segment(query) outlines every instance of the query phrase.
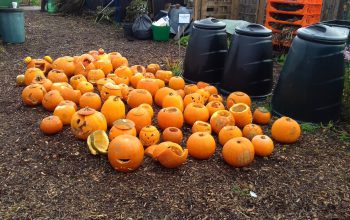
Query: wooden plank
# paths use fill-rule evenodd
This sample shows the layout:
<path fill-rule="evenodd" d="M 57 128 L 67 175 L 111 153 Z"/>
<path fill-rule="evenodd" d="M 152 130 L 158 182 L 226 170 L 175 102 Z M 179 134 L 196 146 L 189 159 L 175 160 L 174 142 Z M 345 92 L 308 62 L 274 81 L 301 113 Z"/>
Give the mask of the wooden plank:
<path fill-rule="evenodd" d="M 264 24 L 265 17 L 266 13 L 266 10 L 267 0 L 259 0 L 258 10 L 257 15 L 256 23 L 260 24 Z"/>
<path fill-rule="evenodd" d="M 231 19 L 236 20 L 240 19 L 239 18 L 240 2 L 240 0 L 232 0 L 231 11 Z"/>

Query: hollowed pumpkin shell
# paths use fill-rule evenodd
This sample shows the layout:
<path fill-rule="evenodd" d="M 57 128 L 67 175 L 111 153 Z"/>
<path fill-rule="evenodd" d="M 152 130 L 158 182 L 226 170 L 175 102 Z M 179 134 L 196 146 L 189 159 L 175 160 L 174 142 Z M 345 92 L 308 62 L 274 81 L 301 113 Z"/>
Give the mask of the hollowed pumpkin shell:
<path fill-rule="evenodd" d="M 252 114 L 249 106 L 243 103 L 237 103 L 239 104 L 235 104 L 230 108 L 230 112 L 233 114 L 235 121 L 235 123 L 238 127 L 243 128 L 245 125 L 253 123 L 252 122 Z"/>
<path fill-rule="evenodd" d="M 223 146 L 228 141 L 233 138 L 240 137 L 244 136 L 243 135 L 241 130 L 236 126 L 224 126 L 220 131 L 218 135 L 219 143 Z"/>
<path fill-rule="evenodd" d="M 249 96 L 245 93 L 238 91 L 230 94 L 227 98 L 227 107 L 228 109 L 235 104 L 239 103 L 243 103 L 249 106 L 250 108 L 251 104 L 251 100 Z"/>
<path fill-rule="evenodd" d="M 158 106 L 162 106 L 162 103 L 165 96 L 171 93 L 175 93 L 175 90 L 172 89 L 168 87 L 162 87 L 164 88 L 160 88 L 156 93 L 154 98 L 155 100 L 155 102 Z"/>
<path fill-rule="evenodd" d="M 201 95 L 203 100 L 203 104 L 206 104 L 210 96 L 210 93 L 207 91 L 203 89 L 199 89 L 194 93 L 197 93 Z"/>
<path fill-rule="evenodd" d="M 207 108 L 202 104 L 196 103 L 189 103 L 191 104 L 187 105 L 184 111 L 184 118 L 186 123 L 190 125 L 193 125 L 197 120 L 207 122 L 209 118 L 209 112 Z"/>
<path fill-rule="evenodd" d="M 81 82 L 86 82 L 87 80 L 85 76 L 81 74 L 77 74 L 79 75 L 75 75 L 70 78 L 70 85 L 74 88 L 72 89 L 76 89 L 78 84 Z"/>
<path fill-rule="evenodd" d="M 137 84 L 137 87 L 135 88 L 140 89 L 144 89 L 150 92 L 152 96 L 155 96 L 156 93 L 159 88 L 159 86 L 157 82 L 154 79 L 145 78 L 141 79 Z"/>
<path fill-rule="evenodd" d="M 167 168 L 174 168 L 178 167 L 183 164 L 186 160 L 188 156 L 188 149 L 183 149 L 179 144 L 171 142 L 164 142 L 159 145 L 165 145 L 166 147 L 163 151 L 158 154 L 157 159 L 161 165 Z"/>
<path fill-rule="evenodd" d="M 151 125 L 150 125 L 142 128 L 139 134 L 139 138 L 142 144 L 146 147 L 157 144 L 159 142 L 160 138 L 160 133 L 157 129 L 157 128 Z"/>
<path fill-rule="evenodd" d="M 133 108 L 137 107 L 141 104 L 146 103 L 150 105 L 152 105 L 153 101 L 151 93 L 144 89 L 135 89 L 130 92 L 129 91 L 127 102 L 128 105 Z"/>
<path fill-rule="evenodd" d="M 53 83 L 58 82 L 68 82 L 68 78 L 66 74 L 65 74 L 63 70 L 52 69 L 48 74 L 47 78 L 53 82 Z"/>
<path fill-rule="evenodd" d="M 113 126 L 110 130 L 109 135 L 109 139 L 112 140 L 116 137 L 123 134 L 128 134 L 134 136 L 138 135 L 137 134 L 134 122 L 128 119 L 118 119 L 120 120 L 116 120 L 113 124 Z"/>
<path fill-rule="evenodd" d="M 211 116 L 216 112 L 220 110 L 225 110 L 225 107 L 221 102 L 217 101 L 213 101 L 209 102 L 206 106 L 207 110 L 208 108 L 209 114 Z"/>
<path fill-rule="evenodd" d="M 260 126 L 255 124 L 248 124 L 245 126 L 244 127 L 242 131 L 243 131 L 243 136 L 249 139 L 250 140 L 251 140 L 257 135 L 262 135 L 263 133 L 263 132 Z"/>
<path fill-rule="evenodd" d="M 174 76 L 170 78 L 169 83 L 169 87 L 175 90 L 177 90 L 184 89 L 185 83 L 184 79 L 182 77 L 178 76 Z"/>
<path fill-rule="evenodd" d="M 56 116 L 48 116 L 41 121 L 40 126 L 40 130 L 45 134 L 50 135 L 55 134 L 61 131 L 63 127 L 63 125 L 60 119 Z"/>
<path fill-rule="evenodd" d="M 211 126 L 209 123 L 201 121 L 197 121 L 193 124 L 192 129 L 192 133 L 201 132 L 208 132 L 210 135 L 212 131 Z"/>
<path fill-rule="evenodd" d="M 106 101 L 110 96 L 115 96 L 122 97 L 122 95 L 121 88 L 117 85 L 110 83 L 105 83 L 100 92 L 102 101 Z"/>
<path fill-rule="evenodd" d="M 133 73 L 146 73 L 146 68 L 144 66 L 140 65 L 134 65 L 129 68 L 131 69 Z"/>
<path fill-rule="evenodd" d="M 140 107 L 136 107 L 136 108 L 131 109 L 127 114 L 126 118 L 133 121 L 135 123 L 135 127 L 138 134 L 142 128 L 146 126 L 151 125 L 151 118 L 149 114 L 145 109 Z"/>
<path fill-rule="evenodd" d="M 49 72 L 52 68 L 52 59 L 50 60 L 51 57 L 47 56 L 43 57 L 48 59 L 30 59 L 30 61 L 25 63 L 27 63 L 27 68 L 37 68 L 43 71 L 45 74 Z"/>
<path fill-rule="evenodd" d="M 280 143 L 289 144 L 296 142 L 299 138 L 301 134 L 301 129 L 299 124 L 294 120 L 288 117 L 283 116 L 275 121 L 272 126 L 271 129 L 271 134 L 273 139 Z"/>
<path fill-rule="evenodd" d="M 145 152 L 145 155 L 150 157 L 153 158 L 153 153 L 155 149 L 158 145 L 152 145 L 146 148 L 144 154 Z"/>
<path fill-rule="evenodd" d="M 129 67 L 125 66 L 121 66 L 119 67 L 116 69 L 115 68 L 114 74 L 115 74 L 119 77 L 128 77 L 130 80 L 133 74 L 132 70 Z"/>
<path fill-rule="evenodd" d="M 231 113 L 229 111 L 225 110 L 218 110 L 220 111 L 216 111 L 211 117 L 210 120 L 210 124 L 213 130 L 216 134 L 219 134 L 220 130 L 224 127 L 230 125 L 235 125 L 235 120 Z"/>
<path fill-rule="evenodd" d="M 159 70 L 155 73 L 155 77 L 162 80 L 167 84 L 169 81 L 172 76 L 173 78 L 173 73 L 170 71 L 163 70 Z"/>
<path fill-rule="evenodd" d="M 105 73 L 100 69 L 93 69 L 88 72 L 87 77 L 88 80 L 91 84 L 96 85 L 97 81 L 101 79 L 105 78 Z"/>
<path fill-rule="evenodd" d="M 215 153 L 216 145 L 214 138 L 208 133 L 206 132 L 196 132 L 191 135 L 188 139 L 186 144 L 190 155 L 195 158 L 198 159 L 205 160 L 203 159 L 208 159 Z"/>
<path fill-rule="evenodd" d="M 175 93 L 171 92 L 163 98 L 162 107 L 165 108 L 170 107 L 174 107 L 178 108 L 182 113 L 184 109 L 184 105 L 183 100 L 175 91 Z"/>
<path fill-rule="evenodd" d="M 111 127 L 116 120 L 125 118 L 125 111 L 126 111 L 124 103 L 119 96 L 109 96 L 109 98 L 105 101 L 103 105 L 102 104 L 101 112 L 105 117 L 107 121 L 107 125 Z"/>
<path fill-rule="evenodd" d="M 24 89 L 22 92 L 22 99 L 24 103 L 25 104 L 29 106 L 33 106 L 41 104 L 45 94 L 46 94 L 46 90 L 45 89 L 42 85 L 38 84 L 32 84 L 28 86 L 24 88 Z"/>
<path fill-rule="evenodd" d="M 131 85 L 135 88 L 137 87 L 138 82 L 142 79 L 144 79 L 144 77 L 142 73 L 135 73 L 131 76 L 130 81 Z"/>
<path fill-rule="evenodd" d="M 157 64 L 149 64 L 146 69 L 146 72 L 150 72 L 154 74 L 159 70 L 160 70 L 160 66 Z"/>
<path fill-rule="evenodd" d="M 43 71 L 37 68 L 30 68 L 26 70 L 24 75 L 24 79 L 25 85 L 30 85 L 36 76 L 40 76 L 44 78 L 45 78 L 45 76 L 43 72 Z"/>
<path fill-rule="evenodd" d="M 208 102 L 217 101 L 222 103 L 223 101 L 223 97 L 220 95 L 216 94 L 212 94 L 212 96 L 211 94 L 208 100 Z"/>
<path fill-rule="evenodd" d="M 112 79 L 108 78 L 102 78 L 104 79 L 99 79 L 96 83 L 98 91 L 101 92 L 102 89 L 104 85 L 108 83 L 115 84 L 115 83 Z"/>
<path fill-rule="evenodd" d="M 80 97 L 79 101 L 79 105 L 81 108 L 88 107 L 92 108 L 98 111 L 100 110 L 102 103 L 100 96 L 98 94 L 91 92 L 87 92 Z"/>
<path fill-rule="evenodd" d="M 183 134 L 181 130 L 179 128 L 175 127 L 168 127 L 163 131 L 162 136 L 163 141 L 169 141 L 180 144 L 181 143 L 183 138 Z"/>
<path fill-rule="evenodd" d="M 49 111 L 54 111 L 55 109 L 64 99 L 61 95 L 59 91 L 55 90 L 52 90 L 45 94 L 42 100 L 42 104 L 45 109 Z"/>
<path fill-rule="evenodd" d="M 246 138 L 242 137 L 238 137 L 230 140 L 224 145 L 222 151 L 222 155 L 225 161 L 230 165 L 237 168 L 242 167 L 248 166 L 254 159 L 254 147 L 252 143 Z"/>
<path fill-rule="evenodd" d="M 193 84 L 187 84 L 189 85 L 185 85 L 184 90 L 186 95 L 193 93 L 194 93 L 199 89 L 197 85 Z"/>
<path fill-rule="evenodd" d="M 75 66 L 74 75 L 82 75 L 85 77 L 87 77 L 88 72 L 91 70 L 96 68 L 93 63 L 94 59 L 94 57 L 89 54 L 83 54 L 75 60 Z"/>
<path fill-rule="evenodd" d="M 195 103 L 204 104 L 204 101 L 202 96 L 198 93 L 193 93 L 186 95 L 184 98 L 184 104 L 185 108 L 188 104 L 192 103 Z"/>
<path fill-rule="evenodd" d="M 255 153 L 255 154 L 259 156 L 266 157 L 271 155 L 274 149 L 274 144 L 272 140 L 268 136 L 264 135 L 257 135 L 252 139 L 252 143 L 254 147 Z"/>
<path fill-rule="evenodd" d="M 166 107 L 168 108 L 164 108 L 159 111 L 157 117 L 158 124 L 161 129 L 164 129 L 168 127 L 173 127 L 182 128 L 184 120 L 183 114 L 182 113 L 178 108 L 174 107 Z"/>
<path fill-rule="evenodd" d="M 253 119 L 254 123 L 260 124 L 263 125 L 268 124 L 271 118 L 271 114 L 266 108 L 262 107 L 258 107 L 254 112 L 253 115 Z"/>

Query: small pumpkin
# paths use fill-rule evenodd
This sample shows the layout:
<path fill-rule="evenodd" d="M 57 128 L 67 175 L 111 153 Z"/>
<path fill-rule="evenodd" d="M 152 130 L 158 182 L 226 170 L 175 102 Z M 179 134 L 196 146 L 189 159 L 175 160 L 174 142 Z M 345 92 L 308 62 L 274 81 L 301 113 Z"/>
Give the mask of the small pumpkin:
<path fill-rule="evenodd" d="M 183 149 L 179 144 L 171 142 L 164 142 L 159 145 L 165 145 L 165 146 L 164 150 L 159 153 L 157 157 L 157 159 L 161 165 L 165 167 L 170 169 L 178 167 L 183 164 L 186 160 L 188 156 L 188 149 Z"/>
<path fill-rule="evenodd" d="M 102 104 L 101 112 L 105 117 L 107 121 L 107 125 L 110 126 L 114 125 L 113 124 L 116 120 L 125 118 L 125 106 L 123 102 L 120 97 L 116 96 L 109 96 L 109 98 L 105 101 L 103 105 Z"/>
<path fill-rule="evenodd" d="M 172 89 L 168 87 L 162 87 L 164 88 L 160 88 L 156 93 L 154 98 L 155 102 L 158 106 L 162 106 L 162 103 L 165 96 L 171 93 L 175 93 L 175 90 Z"/>
<path fill-rule="evenodd" d="M 203 89 L 199 89 L 194 93 L 197 93 L 201 95 L 203 100 L 203 104 L 206 104 L 210 96 L 210 93 L 207 91 Z"/>
<path fill-rule="evenodd" d="M 144 77 L 142 73 L 135 73 L 131 76 L 130 80 L 130 84 L 135 88 L 137 87 L 138 82 L 142 79 L 144 79 Z"/>
<path fill-rule="evenodd" d="M 118 76 L 114 78 L 114 80 L 115 84 L 119 85 L 120 84 L 124 84 L 129 85 L 129 78 L 125 76 L 124 77 L 120 77 Z"/>
<path fill-rule="evenodd" d="M 185 96 L 186 95 L 183 89 L 178 89 L 180 90 L 176 90 L 177 94 L 181 96 L 183 100 Z"/>
<path fill-rule="evenodd" d="M 251 100 L 249 96 L 245 93 L 244 92 L 236 91 L 237 92 L 232 92 L 227 98 L 227 107 L 228 109 L 232 107 L 235 104 L 239 103 L 243 103 L 249 106 L 250 108 L 251 104 Z"/>
<path fill-rule="evenodd" d="M 271 114 L 266 108 L 262 107 L 258 107 L 254 112 L 253 115 L 253 119 L 254 123 L 260 124 L 263 125 L 268 124 L 271 118 Z"/>
<path fill-rule="evenodd" d="M 166 87 L 165 86 L 165 82 L 163 80 L 159 79 L 154 79 L 157 83 L 159 87 L 160 88 Z"/>
<path fill-rule="evenodd" d="M 35 106 L 41 104 L 45 94 L 46 94 L 46 90 L 45 89 L 42 85 L 38 84 L 32 84 L 25 87 L 22 92 L 22 99 L 24 103 L 25 104 L 29 106 Z"/>
<path fill-rule="evenodd" d="M 79 100 L 79 106 L 82 108 L 89 107 L 94 109 L 98 111 L 99 111 L 102 105 L 102 103 L 101 99 L 99 95 L 93 92 L 87 92 L 82 95 Z"/>
<path fill-rule="evenodd" d="M 210 85 L 211 84 L 202 81 L 198 81 L 197 83 L 197 87 L 200 89 L 202 89 Z"/>
<path fill-rule="evenodd" d="M 81 74 L 79 74 L 72 76 L 70 79 L 70 85 L 74 88 L 72 89 L 76 89 L 78 84 L 81 82 L 86 82 L 87 80 L 85 76 Z"/>
<path fill-rule="evenodd" d="M 220 110 L 225 110 L 225 106 L 220 102 L 218 101 L 213 101 L 209 102 L 206 106 L 207 110 L 208 109 L 210 116 L 211 116 L 216 112 Z"/>
<path fill-rule="evenodd" d="M 25 78 L 24 74 L 19 74 L 21 75 L 17 75 L 16 80 L 17 85 L 22 86 L 26 85 L 25 84 Z"/>
<path fill-rule="evenodd" d="M 76 112 L 76 108 L 74 105 L 70 104 L 69 104 L 65 101 L 61 101 L 54 110 L 54 115 L 60 118 L 60 119 L 64 126 L 65 125 L 69 125 L 71 122 L 72 117 Z"/>
<path fill-rule="evenodd" d="M 72 77 L 70 76 L 74 75 L 75 69 L 75 65 L 73 57 L 68 56 L 64 56 L 64 57 L 57 58 L 54 62 L 53 60 L 52 67 L 53 69 L 62 70 L 67 76 L 68 77 Z"/>
<path fill-rule="evenodd" d="M 55 90 L 52 90 L 52 91 L 47 92 L 44 96 L 42 100 L 42 104 L 45 109 L 49 111 L 54 111 L 57 106 L 63 101 L 64 101 L 64 99 L 61 95 L 59 91 Z"/>
<path fill-rule="evenodd" d="M 254 147 L 255 154 L 259 156 L 266 157 L 270 156 L 272 153 L 274 149 L 274 144 L 272 140 L 268 136 L 264 135 L 257 135 L 252 139 L 252 143 Z"/>
<path fill-rule="evenodd" d="M 111 96 L 115 96 L 122 97 L 122 95 L 121 88 L 117 85 L 111 83 L 107 83 L 105 84 L 104 84 L 100 92 L 101 98 L 104 102 L 105 101 Z"/>
<path fill-rule="evenodd" d="M 153 101 L 151 93 L 144 89 L 135 89 L 131 91 L 130 91 L 128 95 L 127 102 L 128 105 L 132 108 L 138 107 L 141 104 L 146 103 L 150 105 L 152 105 Z"/>
<path fill-rule="evenodd" d="M 250 140 L 251 140 L 257 135 L 262 135 L 263 133 L 263 132 L 260 126 L 255 124 L 248 124 L 246 125 L 245 125 L 242 131 L 243 131 L 243 136 Z"/>
<path fill-rule="evenodd" d="M 197 159 L 202 159 L 200 160 L 208 159 L 215 153 L 216 145 L 214 138 L 208 133 L 206 132 L 196 132 L 191 135 L 188 139 L 186 144 L 187 146 L 188 151 L 191 156 Z"/>
<path fill-rule="evenodd" d="M 154 63 L 150 64 L 149 64 L 146 69 L 146 72 L 150 72 L 154 74 L 159 70 L 160 70 L 160 66 L 157 64 L 152 64 Z"/>
<path fill-rule="evenodd" d="M 210 135 L 212 131 L 211 125 L 209 123 L 201 121 L 197 121 L 193 124 L 192 129 L 192 133 L 201 132 L 208 132 Z"/>
<path fill-rule="evenodd" d="M 208 100 L 208 102 L 217 101 L 222 103 L 223 101 L 223 97 L 220 95 L 216 94 L 212 94 L 212 96 L 211 94 Z"/>
<path fill-rule="evenodd" d="M 137 169 L 142 163 L 144 155 L 144 149 L 140 140 L 136 137 L 126 134 L 118 136 L 111 141 L 108 148 L 108 159 L 112 167 L 118 171 L 125 172 L 129 172 Z"/>
<path fill-rule="evenodd" d="M 94 70 L 90 70 L 87 75 L 87 79 L 91 84 L 96 85 L 97 81 L 101 79 L 105 78 L 105 73 L 100 69 L 92 69 Z"/>
<path fill-rule="evenodd" d="M 237 103 L 239 104 L 234 104 L 230 109 L 229 111 L 233 114 L 235 121 L 236 125 L 241 128 L 243 128 L 245 125 L 253 123 L 252 122 L 252 114 L 249 106 L 243 103 Z"/>
<path fill-rule="evenodd" d="M 184 118 L 186 123 L 190 125 L 193 125 L 195 122 L 196 121 L 200 120 L 201 121 L 207 122 L 209 118 L 209 112 L 207 108 L 202 104 L 198 103 L 191 103 L 187 105 L 184 111 Z"/>
<path fill-rule="evenodd" d="M 27 68 L 34 68 L 34 67 L 39 69 L 43 71 L 45 74 L 49 72 L 52 68 L 52 58 L 48 56 L 45 56 L 44 59 L 32 59 L 29 57 L 30 58 L 26 60 Z"/>
<path fill-rule="evenodd" d="M 142 128 L 139 134 L 139 138 L 142 144 L 146 147 L 157 144 L 159 142 L 160 138 L 160 133 L 155 126 L 149 125 Z"/>
<path fill-rule="evenodd" d="M 108 78 L 102 78 L 104 79 L 99 79 L 96 83 L 98 91 L 101 92 L 102 89 L 104 85 L 108 83 L 115 84 L 115 83 L 112 79 Z"/>
<path fill-rule="evenodd" d="M 174 107 L 166 107 L 168 108 L 164 108 L 159 111 L 157 117 L 158 124 L 161 129 L 164 129 L 168 127 L 175 127 L 180 128 L 183 126 L 184 118 L 182 113 L 178 108 Z"/>
<path fill-rule="evenodd" d="M 183 138 L 183 134 L 181 130 L 179 128 L 175 127 L 168 127 L 163 131 L 162 136 L 163 141 L 170 141 L 179 144 L 181 143 Z"/>
<path fill-rule="evenodd" d="M 146 73 L 146 68 L 144 66 L 140 65 L 134 65 L 129 68 L 131 69 L 133 73 L 143 73 L 141 74 Z"/>
<path fill-rule="evenodd" d="M 225 161 L 230 165 L 237 168 L 242 167 L 248 166 L 254 159 L 254 148 L 253 144 L 249 141 L 249 139 L 242 137 L 236 137 L 238 138 L 233 138 L 228 141 L 223 147 L 222 151 L 222 155 Z"/>
<path fill-rule="evenodd" d="M 184 110 L 184 106 L 183 99 L 175 92 L 176 93 L 171 92 L 163 98 L 162 104 L 162 108 L 172 107 L 176 107 L 177 108 L 182 112 Z"/>
<path fill-rule="evenodd" d="M 272 125 L 271 130 L 271 134 L 273 139 L 280 143 L 289 144 L 293 143 L 297 141 L 301 135 L 301 130 L 300 125 L 296 121 L 291 118 L 283 116 L 275 121 Z"/>
<path fill-rule="evenodd" d="M 113 57 L 115 58 L 111 58 L 111 62 L 114 70 L 115 70 L 120 67 L 123 66 L 128 66 L 128 62 L 127 58 L 123 57 Z"/>
<path fill-rule="evenodd" d="M 119 119 L 114 122 L 112 127 L 110 130 L 109 135 L 109 139 L 112 140 L 116 137 L 123 134 L 128 134 L 134 136 L 136 136 L 137 132 L 136 133 L 135 123 L 132 121 L 128 119 Z"/>
<path fill-rule="evenodd" d="M 52 69 L 48 74 L 47 78 L 53 82 L 53 83 L 58 82 L 68 82 L 68 78 L 66 74 L 65 74 L 63 70 Z"/>
<path fill-rule="evenodd" d="M 152 119 L 154 115 L 154 111 L 151 105 L 147 104 L 148 103 L 144 103 L 140 105 L 138 106 L 142 108 L 143 108 L 148 112 L 151 117 Z"/>
<path fill-rule="evenodd" d="M 220 130 L 220 131 L 218 135 L 219 143 L 223 146 L 224 146 L 226 142 L 233 138 L 240 137 L 244 136 L 243 135 L 241 130 L 236 126 L 229 125 L 224 127 Z"/>
<path fill-rule="evenodd" d="M 94 64 L 97 70 L 98 69 L 99 69 L 103 71 L 105 75 L 109 74 L 109 73 L 113 72 L 113 66 L 110 60 L 108 59 L 100 59 L 96 61 L 95 60 Z"/>
<path fill-rule="evenodd" d="M 185 82 L 183 78 L 179 76 L 174 76 L 170 78 L 169 83 L 169 87 L 175 90 L 184 89 L 185 85 Z"/>
<path fill-rule="evenodd" d="M 82 75 L 85 77 L 87 77 L 88 72 L 91 70 L 96 68 L 93 63 L 94 59 L 94 57 L 89 54 L 84 54 L 80 56 L 75 60 L 75 66 L 74 75 Z"/>
<path fill-rule="evenodd" d="M 135 88 L 140 89 L 144 89 L 150 92 L 153 97 L 154 97 L 156 93 L 159 88 L 159 86 L 157 82 L 153 79 L 148 78 L 144 78 L 142 79 L 137 83 L 137 87 Z"/>
<path fill-rule="evenodd" d="M 125 66 L 121 66 L 119 67 L 116 69 L 115 68 L 114 74 L 115 74 L 119 77 L 128 77 L 130 80 L 133 74 L 132 70 L 129 67 Z"/>
<path fill-rule="evenodd" d="M 103 114 L 91 108 L 86 107 L 81 109 L 75 113 L 72 117 L 71 122 L 71 128 L 73 133 L 75 137 L 82 140 L 86 140 L 89 135 L 93 132 L 99 130 L 107 131 L 107 122 Z"/>
<path fill-rule="evenodd" d="M 185 84 L 184 90 L 186 95 L 193 93 L 194 93 L 199 89 L 197 85 L 193 84 L 187 84 L 186 86 Z"/>
<path fill-rule="evenodd" d="M 151 120 L 152 120 L 149 114 L 145 109 L 140 107 L 136 107 L 136 108 L 131 109 L 127 114 L 126 118 L 133 121 L 135 123 L 135 127 L 138 134 L 142 128 L 146 126 L 151 125 Z"/>
<path fill-rule="evenodd" d="M 24 76 L 24 82 L 26 86 L 30 85 L 36 76 L 40 76 L 44 78 L 45 78 L 45 76 L 42 70 L 41 70 L 37 68 L 30 68 L 26 70 Z"/>
<path fill-rule="evenodd" d="M 78 89 L 81 93 L 82 94 L 89 92 L 93 92 L 94 90 L 94 88 L 92 84 L 88 82 L 80 82 L 77 86 L 77 91 Z"/>
<path fill-rule="evenodd" d="M 155 73 L 155 77 L 162 80 L 167 84 L 169 81 L 172 76 L 173 78 L 173 73 L 170 71 L 163 70 L 159 70 Z"/>
<path fill-rule="evenodd" d="M 41 121 L 40 126 L 40 130 L 45 134 L 50 135 L 55 134 L 61 131 L 63 127 L 63 125 L 60 119 L 56 116 L 48 116 Z"/>
<path fill-rule="evenodd" d="M 49 92 L 51 89 L 51 87 L 53 83 L 51 82 L 52 81 L 39 75 L 37 76 L 33 79 L 32 83 L 35 83 L 43 85 L 46 91 Z"/>
<path fill-rule="evenodd" d="M 211 117 L 210 120 L 210 124 L 213 130 L 216 134 L 219 134 L 220 130 L 224 127 L 228 125 L 235 125 L 235 120 L 231 113 L 229 111 L 225 110 L 218 110 L 220 111 L 216 111 Z"/>
<path fill-rule="evenodd" d="M 202 96 L 198 93 L 193 93 L 186 95 L 184 98 L 184 104 L 185 108 L 188 104 L 192 103 L 195 103 L 204 104 L 204 101 Z"/>
<path fill-rule="evenodd" d="M 211 85 L 204 87 L 203 89 L 208 92 L 211 94 L 209 95 L 217 95 L 218 93 L 218 91 L 216 87 Z"/>

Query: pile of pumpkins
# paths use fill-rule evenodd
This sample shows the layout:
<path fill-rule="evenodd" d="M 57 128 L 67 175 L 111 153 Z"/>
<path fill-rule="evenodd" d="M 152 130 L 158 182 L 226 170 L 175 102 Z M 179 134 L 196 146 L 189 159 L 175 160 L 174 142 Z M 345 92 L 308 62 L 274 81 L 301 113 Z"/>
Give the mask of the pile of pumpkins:
<path fill-rule="evenodd" d="M 25 58 L 27 69 L 24 75 L 17 76 L 17 84 L 26 86 L 22 92 L 22 99 L 25 105 L 32 106 L 40 105 L 54 114 L 43 119 L 40 124 L 40 128 L 43 133 L 50 135 L 60 132 L 64 125 L 70 125 L 72 133 L 79 139 L 87 141 L 88 148 L 91 154 L 107 154 L 109 162 L 116 170 L 125 172 L 137 169 L 142 163 L 145 154 L 151 157 L 165 167 L 174 168 L 183 164 L 187 159 L 188 155 L 199 160 L 204 160 L 213 156 L 217 145 L 212 133 L 218 136 L 218 140 L 222 148 L 222 157 L 230 165 L 234 167 L 241 167 L 248 166 L 253 160 L 255 155 L 266 157 L 272 154 L 274 147 L 273 139 L 263 134 L 261 126 L 270 124 L 271 114 L 267 109 L 261 107 L 251 110 L 251 99 L 247 94 L 238 91 L 230 94 L 226 100 L 218 92 L 217 88 L 207 83 L 187 84 L 181 76 L 173 76 L 172 71 L 162 70 L 158 64 L 150 64 L 146 66 L 138 65 L 129 66 L 127 59 L 117 52 L 107 53 L 102 49 L 73 57 L 69 56 L 60 57 L 53 61 L 49 56 L 39 59 Z M 290 144 L 296 142 L 301 134 L 300 125 L 294 120 L 287 117 L 281 117 L 272 123 L 271 132 L 272 138 L 279 143 Z M 192 126 L 192 133 L 184 143 L 182 130 L 184 123 Z M 153 106 L 160 106 L 159 112 L 155 116 Z M 186 149 L 179 144 L 186 143 Z"/>

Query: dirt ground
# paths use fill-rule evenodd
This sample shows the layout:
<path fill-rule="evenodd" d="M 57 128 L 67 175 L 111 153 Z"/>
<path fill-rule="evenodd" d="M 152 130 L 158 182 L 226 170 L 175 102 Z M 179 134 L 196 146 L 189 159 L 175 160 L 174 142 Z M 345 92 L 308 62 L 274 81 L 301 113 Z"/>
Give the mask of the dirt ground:
<path fill-rule="evenodd" d="M 177 169 L 171 170 L 163 168 L 149 158 L 145 158 L 142 166 L 137 171 L 125 174 L 114 171 L 105 157 L 93 156 L 88 153 L 85 143 L 75 139 L 68 128 L 56 136 L 44 136 L 40 131 L 38 126 L 41 119 L 50 114 L 40 107 L 32 108 L 23 106 L 20 96 L 22 88 L 16 86 L 15 77 L 26 70 L 22 58 L 29 56 L 40 58 L 47 54 L 53 57 L 81 54 L 93 49 L 104 48 L 108 51 L 118 51 L 128 58 L 131 64 L 147 64 L 153 62 L 160 63 L 164 57 L 178 56 L 178 48 L 173 42 L 159 43 L 148 41 L 138 41 L 128 42 L 123 36 L 122 31 L 110 25 L 96 24 L 91 20 L 78 17 L 67 17 L 44 14 L 37 12 L 26 12 L 26 43 L 18 45 L 0 45 L 0 74 L 2 78 L 0 86 L 1 95 L 0 100 L 0 219 L 246 219 L 250 218 L 259 219 L 350 219 L 350 143 L 344 141 L 344 135 L 336 131 L 342 128 L 345 123 L 340 122 L 334 125 L 305 132 L 296 144 L 285 146 L 277 144 L 273 155 L 267 159 L 258 158 L 247 168 L 235 169 L 226 165 L 221 157 L 219 144 L 214 156 L 208 160 L 202 161 L 189 158 L 186 164 Z M 249 195 L 250 190 L 257 194 L 256 198 Z M 181 57 L 185 53 L 182 48 Z"/>

